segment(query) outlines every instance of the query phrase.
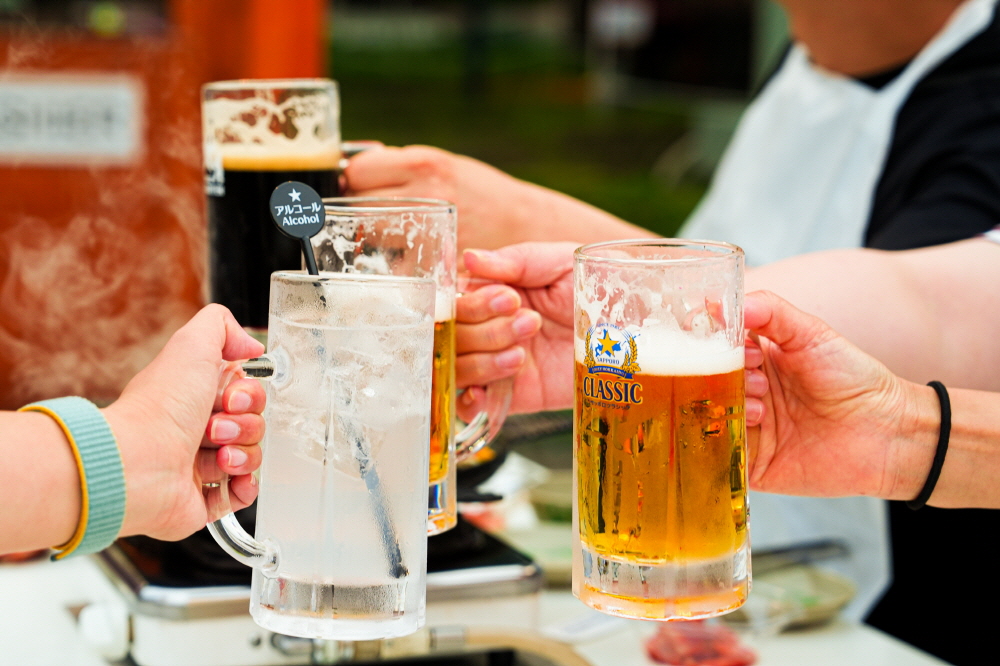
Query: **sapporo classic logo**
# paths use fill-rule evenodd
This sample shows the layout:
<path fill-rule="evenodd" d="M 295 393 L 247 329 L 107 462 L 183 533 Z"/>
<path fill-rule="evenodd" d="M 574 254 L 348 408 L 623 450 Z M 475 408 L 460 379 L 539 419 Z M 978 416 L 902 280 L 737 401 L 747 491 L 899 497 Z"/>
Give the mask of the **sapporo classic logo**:
<path fill-rule="evenodd" d="M 599 324 L 590 328 L 586 335 L 586 354 L 584 362 L 588 369 L 588 375 L 583 378 L 583 391 L 585 398 L 613 407 L 628 409 L 631 404 L 642 404 L 642 384 L 632 380 L 634 374 L 640 372 L 640 367 L 637 362 L 637 346 L 634 338 L 630 333 L 611 324 Z"/>

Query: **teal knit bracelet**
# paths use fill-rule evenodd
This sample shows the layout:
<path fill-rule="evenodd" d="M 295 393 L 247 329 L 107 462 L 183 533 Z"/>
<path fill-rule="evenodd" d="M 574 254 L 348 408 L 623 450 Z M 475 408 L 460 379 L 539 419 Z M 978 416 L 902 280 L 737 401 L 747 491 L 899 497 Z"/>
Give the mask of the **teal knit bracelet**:
<path fill-rule="evenodd" d="M 66 397 L 42 401 L 24 406 L 18 411 L 35 411 L 44 413 L 56 421 L 69 441 L 80 474 L 82 497 L 80 521 L 70 542 L 55 548 L 58 552 L 52 557 L 57 560 L 73 555 L 99 552 L 112 544 L 120 532 L 125 515 L 126 491 L 121 455 L 114 435 L 103 415 L 93 403 L 81 397 Z"/>

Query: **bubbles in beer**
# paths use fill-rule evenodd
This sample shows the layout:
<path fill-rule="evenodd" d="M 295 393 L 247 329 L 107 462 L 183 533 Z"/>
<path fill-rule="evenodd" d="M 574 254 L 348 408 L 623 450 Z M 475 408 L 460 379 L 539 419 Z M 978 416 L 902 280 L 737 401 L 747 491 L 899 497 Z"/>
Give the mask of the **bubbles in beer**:
<path fill-rule="evenodd" d="M 627 378 L 601 373 L 586 363 L 586 342 L 577 342 L 576 448 L 579 526 L 582 549 L 598 559 L 595 575 L 602 576 L 614 562 L 631 562 L 648 568 L 641 587 L 633 595 L 658 601 L 681 592 L 677 581 L 688 579 L 681 570 L 719 569 L 731 573 L 734 552 L 740 552 L 748 546 L 745 494 L 745 447 L 743 349 L 733 349 L 722 337 L 697 338 L 663 326 L 625 329 L 636 342 L 635 360 L 641 369 Z M 682 596 L 716 594 L 692 583 Z M 710 575 L 711 580 L 732 579 L 732 575 Z M 657 580 L 669 587 L 657 588 Z"/>

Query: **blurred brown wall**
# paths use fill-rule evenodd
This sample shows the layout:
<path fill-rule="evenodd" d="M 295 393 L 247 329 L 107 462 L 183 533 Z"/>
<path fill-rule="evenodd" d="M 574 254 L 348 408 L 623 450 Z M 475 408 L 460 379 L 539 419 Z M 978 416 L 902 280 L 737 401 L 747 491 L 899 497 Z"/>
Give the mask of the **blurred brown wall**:
<path fill-rule="evenodd" d="M 125 165 L 81 161 L 35 163 L 8 156 L 0 162 L 0 408 L 11 409 L 37 399 L 76 393 L 105 404 L 116 397 L 128 379 L 151 359 L 169 336 L 204 303 L 205 223 L 201 157 L 199 88 L 206 81 L 235 78 L 308 77 L 325 75 L 327 0 L 173 0 L 167 3 L 168 26 L 158 34 L 103 37 L 77 29 L 9 24 L 0 28 L 0 82 L 52 76 L 124 76 L 140 84 L 143 153 Z"/>

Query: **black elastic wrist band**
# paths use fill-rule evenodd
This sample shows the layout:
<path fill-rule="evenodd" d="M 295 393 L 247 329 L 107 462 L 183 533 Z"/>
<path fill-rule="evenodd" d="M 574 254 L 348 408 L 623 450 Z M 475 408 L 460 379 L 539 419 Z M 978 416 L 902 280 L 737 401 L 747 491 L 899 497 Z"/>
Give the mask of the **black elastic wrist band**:
<path fill-rule="evenodd" d="M 934 389 L 939 399 L 941 410 L 941 422 L 938 442 L 932 465 L 922 489 L 916 498 L 905 503 L 911 510 L 918 510 L 925 506 L 934 490 L 942 469 L 949 443 L 951 426 L 951 409 L 949 395 L 944 385 L 938 381 L 932 381 L 927 384 Z"/>

